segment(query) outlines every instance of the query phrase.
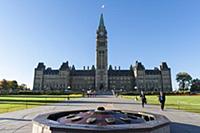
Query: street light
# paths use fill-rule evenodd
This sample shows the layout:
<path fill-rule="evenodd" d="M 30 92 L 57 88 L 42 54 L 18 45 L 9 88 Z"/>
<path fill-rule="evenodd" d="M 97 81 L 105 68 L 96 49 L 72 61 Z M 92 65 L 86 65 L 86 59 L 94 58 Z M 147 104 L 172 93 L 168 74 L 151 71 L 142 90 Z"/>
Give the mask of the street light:
<path fill-rule="evenodd" d="M 69 86 L 67 86 L 67 89 L 64 89 L 64 92 L 69 92 L 71 87 Z"/>
<path fill-rule="evenodd" d="M 67 90 L 69 92 L 71 87 L 69 86 L 68 85 Z M 68 95 L 67 99 L 70 100 L 69 93 L 68 94 Z"/>
<path fill-rule="evenodd" d="M 137 92 L 138 88 L 136 85 L 134 88 Z"/>
<path fill-rule="evenodd" d="M 136 92 L 137 95 L 138 88 L 136 85 L 134 88 Z M 138 97 L 136 95 L 135 100 L 138 101 Z"/>

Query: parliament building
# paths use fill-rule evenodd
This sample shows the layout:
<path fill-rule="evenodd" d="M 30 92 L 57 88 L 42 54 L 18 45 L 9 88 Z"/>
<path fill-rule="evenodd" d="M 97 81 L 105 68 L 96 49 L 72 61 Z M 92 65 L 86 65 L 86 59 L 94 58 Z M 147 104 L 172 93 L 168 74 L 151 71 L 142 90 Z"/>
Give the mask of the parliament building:
<path fill-rule="evenodd" d="M 172 91 L 171 75 L 171 71 L 166 62 L 162 62 L 159 67 L 155 67 L 154 69 L 146 69 L 142 63 L 137 61 L 132 65 L 130 65 L 129 69 L 121 70 L 120 67 L 112 67 L 110 64 L 108 67 L 108 51 L 107 44 L 108 46 L 107 37 L 107 31 L 105 25 L 104 26 L 103 14 L 101 14 L 100 19 L 99 25 L 96 34 L 96 65 L 89 67 L 81 69 L 76 69 L 74 65 L 69 65 L 68 61 L 62 64 L 58 70 L 54 70 L 49 67 L 47 69 L 44 63 L 40 62 L 35 69 L 34 73 L 34 77 L 33 90 L 36 91 L 65 91 L 66 89 L 77 90 L 85 90 L 92 89 L 98 91 L 122 90 L 125 91 L 135 91 L 133 90 L 140 91 L 142 90 L 147 91 Z"/>

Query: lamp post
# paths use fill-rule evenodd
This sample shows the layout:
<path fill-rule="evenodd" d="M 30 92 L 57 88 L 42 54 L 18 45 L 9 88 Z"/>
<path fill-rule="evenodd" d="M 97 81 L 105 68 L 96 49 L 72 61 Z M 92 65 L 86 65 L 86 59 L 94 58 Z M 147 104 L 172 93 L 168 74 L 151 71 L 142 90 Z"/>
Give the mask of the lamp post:
<path fill-rule="evenodd" d="M 134 88 L 137 92 L 138 88 L 136 85 Z"/>
<path fill-rule="evenodd" d="M 69 92 L 71 87 L 69 86 L 68 85 L 66 90 L 65 88 L 65 92 Z"/>
<path fill-rule="evenodd" d="M 136 85 L 134 88 L 136 92 L 137 95 L 138 89 L 138 87 Z M 137 101 L 138 101 L 138 97 L 136 95 L 135 99 Z"/>
<path fill-rule="evenodd" d="M 67 89 L 68 93 L 69 91 L 71 87 L 69 86 L 68 85 Z M 70 100 L 69 92 L 68 95 L 67 99 Z"/>
<path fill-rule="evenodd" d="M 70 89 L 72 87 L 69 86 L 66 88 Z"/>

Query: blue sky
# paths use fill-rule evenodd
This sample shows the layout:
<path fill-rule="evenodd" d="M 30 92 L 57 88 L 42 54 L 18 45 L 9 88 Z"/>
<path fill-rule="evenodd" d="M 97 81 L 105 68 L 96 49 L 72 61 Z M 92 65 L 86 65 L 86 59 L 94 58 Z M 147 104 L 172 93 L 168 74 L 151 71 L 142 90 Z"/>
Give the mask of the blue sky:
<path fill-rule="evenodd" d="M 95 51 L 96 31 L 99 21 L 100 15 L 103 11 L 105 23 L 108 33 L 109 64 L 120 66 L 124 69 L 126 69 L 137 60 L 141 61 L 148 69 L 159 66 L 162 61 L 166 61 L 172 70 L 173 87 L 177 88 L 175 79 L 175 75 L 181 71 L 185 71 L 195 78 L 200 77 L 200 60 L 199 62 L 200 54 L 200 0 L 41 0 L 0 0 L 0 79 L 16 80 L 22 83 L 27 83 L 31 88 L 33 83 L 34 69 L 39 62 L 44 62 L 47 66 L 58 69 L 62 63 L 68 60 L 70 64 L 75 64 L 76 68 L 81 68 L 84 66 L 90 66 L 95 64 Z M 105 5 L 105 9 L 101 9 L 101 5 Z"/>

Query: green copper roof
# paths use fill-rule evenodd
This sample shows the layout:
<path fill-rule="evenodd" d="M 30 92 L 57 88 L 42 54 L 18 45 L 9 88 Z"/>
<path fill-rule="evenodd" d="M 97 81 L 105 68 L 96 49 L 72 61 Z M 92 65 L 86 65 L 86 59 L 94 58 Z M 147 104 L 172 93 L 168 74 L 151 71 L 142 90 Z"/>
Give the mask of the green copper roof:
<path fill-rule="evenodd" d="M 103 14 L 101 14 L 100 19 L 99 27 L 104 26 Z"/>

